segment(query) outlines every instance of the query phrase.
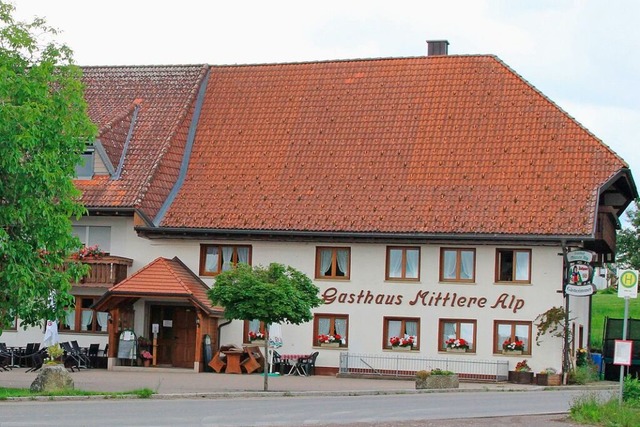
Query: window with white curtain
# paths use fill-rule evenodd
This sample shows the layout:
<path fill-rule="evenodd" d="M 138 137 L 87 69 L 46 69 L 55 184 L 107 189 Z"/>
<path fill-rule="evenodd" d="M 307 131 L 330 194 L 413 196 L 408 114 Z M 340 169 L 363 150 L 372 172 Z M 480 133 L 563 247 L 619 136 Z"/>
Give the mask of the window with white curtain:
<path fill-rule="evenodd" d="M 497 249 L 496 260 L 496 282 L 511 282 L 530 283 L 531 267 L 531 250 L 511 249 Z"/>
<path fill-rule="evenodd" d="M 348 347 L 348 315 L 338 314 L 316 314 L 314 317 L 314 346 L 320 345 L 318 339 L 320 335 L 340 336 L 339 343 L 340 341 L 340 347 Z"/>
<path fill-rule="evenodd" d="M 441 248 L 440 257 L 440 281 L 473 282 L 475 281 L 475 249 L 451 248 Z"/>
<path fill-rule="evenodd" d="M 201 244 L 200 261 L 200 276 L 214 276 L 224 271 L 231 269 L 239 263 L 251 264 L 251 247 L 242 245 L 217 245 Z"/>
<path fill-rule="evenodd" d="M 494 320 L 494 353 L 502 353 L 504 341 L 522 341 L 524 349 L 521 354 L 531 355 L 532 323 L 533 322 L 523 321 Z"/>
<path fill-rule="evenodd" d="M 420 248 L 416 247 L 387 247 L 387 265 L 386 279 L 389 280 L 397 279 L 406 280 L 419 280 L 420 270 L 419 266 L 420 260 Z"/>
<path fill-rule="evenodd" d="M 460 319 L 440 319 L 439 324 L 439 340 L 438 347 L 441 352 L 447 348 L 446 341 L 450 339 L 464 339 L 469 346 L 468 352 L 475 352 L 476 330 L 476 320 Z"/>
<path fill-rule="evenodd" d="M 65 316 L 60 323 L 62 329 L 72 331 L 97 332 L 107 332 L 108 312 L 100 312 L 92 309 L 93 304 L 97 301 L 98 297 L 76 296 L 75 304 L 75 308 L 67 309 Z"/>
<path fill-rule="evenodd" d="M 396 337 L 407 339 L 408 338 L 412 338 L 414 343 L 412 347 L 413 350 L 419 350 L 420 322 L 420 318 L 385 317 L 383 320 L 383 349 L 392 349 L 391 338 Z"/>
<path fill-rule="evenodd" d="M 350 248 L 334 247 L 318 247 L 316 250 L 316 278 L 349 279 L 350 275 Z"/>
<path fill-rule="evenodd" d="M 81 244 L 87 247 L 97 245 L 101 251 L 107 254 L 111 253 L 110 248 L 111 226 L 92 226 L 72 225 L 72 234 L 80 239 Z"/>

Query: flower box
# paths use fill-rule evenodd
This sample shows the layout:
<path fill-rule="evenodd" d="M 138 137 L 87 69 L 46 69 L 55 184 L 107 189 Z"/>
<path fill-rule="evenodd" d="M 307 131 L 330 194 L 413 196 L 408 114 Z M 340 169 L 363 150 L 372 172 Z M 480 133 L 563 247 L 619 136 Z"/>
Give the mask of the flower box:
<path fill-rule="evenodd" d="M 252 345 L 264 347 L 265 343 L 265 340 L 254 340 L 249 343 Z"/>
<path fill-rule="evenodd" d="M 522 350 L 503 350 L 502 354 L 505 355 L 520 355 L 522 354 Z"/>
<path fill-rule="evenodd" d="M 412 350 L 412 346 L 392 346 L 392 350 L 397 351 L 408 351 Z"/>
<path fill-rule="evenodd" d="M 508 376 L 508 381 L 512 383 L 519 384 L 533 384 L 534 373 L 525 371 L 509 371 Z"/>
<path fill-rule="evenodd" d="M 323 347 L 337 348 L 340 347 L 340 342 L 329 342 L 327 343 L 320 343 L 320 346 Z"/>
<path fill-rule="evenodd" d="M 562 377 L 561 374 L 548 374 L 540 373 L 536 375 L 535 379 L 537 385 L 544 386 L 557 386 L 561 385 L 561 381 Z"/>
<path fill-rule="evenodd" d="M 466 353 L 467 351 L 467 349 L 463 348 L 447 348 L 446 351 L 450 353 Z"/>

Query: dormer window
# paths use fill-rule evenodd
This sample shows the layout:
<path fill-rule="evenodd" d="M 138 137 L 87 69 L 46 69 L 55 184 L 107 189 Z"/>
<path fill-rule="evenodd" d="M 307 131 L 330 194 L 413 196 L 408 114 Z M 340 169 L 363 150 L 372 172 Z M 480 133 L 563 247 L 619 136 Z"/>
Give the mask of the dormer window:
<path fill-rule="evenodd" d="M 95 151 L 93 146 L 87 146 L 83 154 L 82 155 L 82 159 L 80 163 L 76 165 L 75 170 L 76 178 L 81 179 L 89 179 L 93 178 L 94 172 L 94 155 Z"/>

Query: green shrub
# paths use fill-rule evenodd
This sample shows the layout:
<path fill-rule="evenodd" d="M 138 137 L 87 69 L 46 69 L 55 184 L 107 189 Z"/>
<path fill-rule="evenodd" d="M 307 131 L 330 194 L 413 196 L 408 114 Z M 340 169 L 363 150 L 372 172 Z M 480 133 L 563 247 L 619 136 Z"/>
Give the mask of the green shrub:
<path fill-rule="evenodd" d="M 569 375 L 569 383 L 578 384 L 583 385 L 589 383 L 594 382 L 599 380 L 598 369 L 596 365 L 592 363 L 588 363 L 587 365 L 579 366 L 572 372 Z"/>
<path fill-rule="evenodd" d="M 624 378 L 623 385 L 623 401 L 636 404 L 640 404 L 640 381 L 636 378 L 628 375 Z"/>
<path fill-rule="evenodd" d="M 437 375 L 446 376 L 455 375 L 455 373 L 451 371 L 444 370 L 437 368 L 434 369 L 430 371 L 425 370 L 417 371 L 416 374 L 416 378 L 419 379 L 425 379 L 431 375 Z"/>

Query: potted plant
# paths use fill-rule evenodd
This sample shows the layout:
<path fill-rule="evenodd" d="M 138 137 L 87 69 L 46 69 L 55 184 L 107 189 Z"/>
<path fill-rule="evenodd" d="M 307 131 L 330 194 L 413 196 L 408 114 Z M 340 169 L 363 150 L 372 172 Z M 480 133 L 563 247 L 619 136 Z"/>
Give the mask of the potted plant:
<path fill-rule="evenodd" d="M 414 337 L 410 336 L 406 338 L 402 337 L 394 336 L 389 339 L 392 349 L 397 350 L 404 350 L 406 351 L 411 350 L 414 344 Z"/>
<path fill-rule="evenodd" d="M 264 344 L 265 338 L 265 334 L 259 331 L 255 332 L 254 331 L 250 331 L 248 335 L 249 337 L 249 342 L 256 345 Z"/>
<path fill-rule="evenodd" d="M 531 384 L 533 381 L 533 374 L 532 370 L 525 359 L 517 363 L 514 371 L 509 371 L 508 380 L 513 383 L 522 384 Z"/>
<path fill-rule="evenodd" d="M 151 363 L 153 357 L 151 353 L 149 351 L 145 350 L 143 350 L 140 354 L 140 356 L 143 362 L 143 364 L 145 367 L 149 367 Z"/>
<path fill-rule="evenodd" d="M 436 389 L 459 388 L 459 379 L 458 375 L 451 371 L 443 370 L 437 368 L 430 371 L 425 370 L 417 371 L 416 374 L 416 389 Z"/>
<path fill-rule="evenodd" d="M 460 352 L 464 353 L 470 348 L 469 343 L 465 339 L 461 338 L 450 338 L 445 342 L 446 346 L 446 352 Z"/>
<path fill-rule="evenodd" d="M 84 246 L 75 253 L 71 255 L 73 259 L 81 260 L 90 259 L 98 259 L 104 256 L 106 254 L 101 250 L 99 249 L 98 245 L 93 245 L 91 246 Z"/>
<path fill-rule="evenodd" d="M 47 364 L 58 364 L 62 363 L 62 356 L 64 355 L 64 351 L 59 344 L 54 344 L 54 345 L 47 347 L 47 352 L 49 359 L 46 363 Z"/>
<path fill-rule="evenodd" d="M 508 339 L 504 341 L 502 346 L 503 350 L 503 354 L 519 355 L 523 353 L 524 347 L 524 342 L 520 340 L 514 340 Z"/>
<path fill-rule="evenodd" d="M 341 335 L 337 334 L 331 335 L 325 334 L 322 334 L 318 335 L 317 340 L 320 346 L 327 347 L 339 347 L 341 343 L 342 338 Z"/>
<path fill-rule="evenodd" d="M 549 367 L 542 371 L 536 374 L 536 384 L 543 386 L 557 386 L 561 385 L 561 375 L 557 373 L 557 369 Z"/>

